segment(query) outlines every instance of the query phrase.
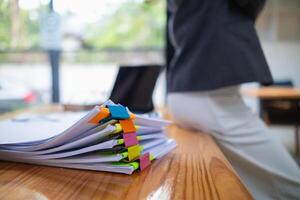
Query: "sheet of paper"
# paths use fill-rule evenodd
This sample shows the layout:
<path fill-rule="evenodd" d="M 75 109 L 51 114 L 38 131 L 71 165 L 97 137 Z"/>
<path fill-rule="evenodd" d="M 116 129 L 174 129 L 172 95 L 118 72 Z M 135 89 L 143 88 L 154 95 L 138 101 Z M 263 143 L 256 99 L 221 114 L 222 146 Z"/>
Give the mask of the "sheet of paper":
<path fill-rule="evenodd" d="M 141 140 L 140 141 L 152 139 L 166 138 L 166 134 L 164 132 L 160 132 L 158 133 L 143 135 L 139 136 L 141 137 Z"/>
<path fill-rule="evenodd" d="M 145 126 L 140 125 L 139 127 L 138 125 L 137 134 L 138 135 L 142 135 L 149 134 L 153 133 L 160 132 L 165 129 L 161 127 L 157 127 Z"/>
<path fill-rule="evenodd" d="M 163 144 L 155 146 L 152 148 L 144 150 L 144 152 L 149 152 L 153 155 L 155 159 L 158 159 L 162 157 L 171 151 L 177 146 L 175 140 L 171 139 L 166 140 Z"/>
<path fill-rule="evenodd" d="M 110 163 L 98 163 L 76 164 L 70 163 L 72 164 L 64 163 L 47 163 L 46 161 L 42 160 L 27 160 L 25 159 L 15 158 L 12 157 L 5 160 L 9 161 L 25 163 L 41 165 L 49 166 L 66 168 L 79 169 L 83 169 L 97 171 L 115 172 L 118 173 L 131 174 L 133 173 L 135 169 L 131 166 L 117 166 Z"/>
<path fill-rule="evenodd" d="M 44 149 L 53 147 L 61 145 L 67 142 L 81 134 L 95 127 L 95 125 L 88 123 L 88 120 L 97 113 L 99 108 L 96 107 L 83 117 L 81 113 L 64 113 L 56 114 L 56 120 L 45 120 L 44 118 L 30 119 L 27 121 L 20 121 L 8 120 L 0 122 L 0 129 L 3 134 L 0 134 L 0 144 L 15 144 L 29 142 L 35 142 L 41 140 L 47 140 L 34 146 L 27 147 L 23 146 L 24 147 L 23 151 L 30 151 Z"/>
<path fill-rule="evenodd" d="M 70 151 L 54 153 L 53 154 L 39 155 L 33 155 L 32 152 L 25 152 L 6 150 L 0 150 L 0 158 L 4 157 L 5 156 L 26 157 L 29 157 L 33 159 L 50 159 L 59 158 L 68 157 L 85 153 L 99 150 L 112 148 L 113 147 L 117 145 L 117 141 L 115 140 L 111 140 L 98 144 Z"/>
<path fill-rule="evenodd" d="M 127 157 L 123 157 L 122 153 L 109 154 L 105 153 L 95 152 L 89 152 L 91 153 L 86 153 L 68 157 L 58 158 L 41 157 L 37 161 L 36 157 L 28 156 L 23 156 L 19 157 L 19 159 L 33 162 L 37 162 L 42 160 L 45 163 L 53 163 L 51 164 L 60 163 L 91 163 L 114 162 L 119 161 L 124 158 L 126 158 Z M 144 148 L 143 152 L 149 152 L 154 155 L 155 158 L 160 154 L 167 151 L 167 152 L 171 150 L 168 150 L 177 144 L 172 140 L 168 139 L 170 140 L 165 140 L 161 143 L 162 140 L 159 141 L 161 145 L 154 145 L 158 143 L 158 141 L 155 143 L 151 142 L 148 148 Z M 17 158 L 17 156 L 10 156 L 10 158 Z"/>
<path fill-rule="evenodd" d="M 156 127 L 164 127 L 171 124 L 171 122 L 166 120 L 155 118 L 147 118 L 143 116 L 137 115 L 136 116 L 135 120 L 134 118 L 134 123 L 139 126 L 139 125 L 143 126 Z"/>
<path fill-rule="evenodd" d="M 89 112 L 73 113 L 68 112 L 62 113 L 54 113 L 43 115 L 37 115 L 29 114 L 19 116 L 13 119 L 0 122 L 0 160 L 4 160 L 52 166 L 114 172 L 130 174 L 137 168 L 136 161 L 130 164 L 124 163 L 123 159 L 127 159 L 127 155 L 132 157 L 132 152 L 124 146 L 123 142 L 127 137 L 123 141 L 121 134 L 122 128 L 115 119 L 109 121 L 103 124 L 97 124 L 89 123 L 90 119 L 99 113 L 100 107 L 97 106 Z M 175 141 L 168 139 L 165 133 L 165 127 L 171 122 L 151 117 L 136 115 L 134 122 L 138 128 L 136 133 L 143 153 L 150 152 L 156 159 L 161 157 L 176 147 Z M 139 149 L 139 146 L 132 146 L 132 148 Z M 129 140 L 125 140 L 127 145 Z"/>
<path fill-rule="evenodd" d="M 38 155 L 54 153 L 60 151 L 64 151 L 81 147 L 88 146 L 89 146 L 89 144 L 93 143 L 98 140 L 110 134 L 115 130 L 115 127 L 109 125 L 104 129 L 100 131 L 88 136 L 65 144 L 54 148 L 46 149 L 48 150 L 30 151 L 26 151 L 21 155 Z M 23 149 L 17 148 L 8 148 L 6 149 L 0 149 L 0 152 L 8 152 L 12 151 L 11 152 L 21 151 Z"/>
<path fill-rule="evenodd" d="M 52 166 L 67 168 L 85 169 L 89 170 L 102 171 L 122 173 L 128 174 L 132 174 L 135 169 L 131 166 L 117 166 L 113 164 L 109 163 L 105 163 L 105 161 L 117 160 L 117 161 L 121 159 L 122 155 L 117 154 L 115 155 L 106 156 L 92 155 L 84 156 L 80 155 L 67 158 L 49 160 L 51 159 L 39 160 L 28 158 L 21 158 L 9 157 L 5 159 L 11 161 L 28 163 L 41 165 Z M 152 146 L 143 152 L 150 152 L 154 157 L 156 159 L 160 158 L 165 155 L 176 147 L 175 141 L 171 139 L 164 141 L 161 145 Z"/>
<path fill-rule="evenodd" d="M 158 138 L 160 139 L 155 139 L 142 141 L 141 140 L 140 145 L 143 146 L 144 150 L 148 149 L 154 146 L 161 144 L 167 140 L 166 138 Z"/>
<path fill-rule="evenodd" d="M 32 115 L 23 120 L 16 118 L 8 120 L 0 121 L 0 128 L 1 132 L 0 137 L 0 144 L 16 144 L 16 143 L 20 144 L 24 143 L 33 144 L 39 144 L 39 141 L 44 141 L 60 134 L 78 121 L 82 116 L 81 114 L 67 113 L 54 113 L 46 115 L 49 117 L 40 116 L 36 115 Z"/>

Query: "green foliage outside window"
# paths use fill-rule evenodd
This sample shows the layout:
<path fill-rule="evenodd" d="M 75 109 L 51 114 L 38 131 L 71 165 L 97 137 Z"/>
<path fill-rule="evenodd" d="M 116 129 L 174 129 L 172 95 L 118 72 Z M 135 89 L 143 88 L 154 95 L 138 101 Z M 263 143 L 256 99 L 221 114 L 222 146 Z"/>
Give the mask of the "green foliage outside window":
<path fill-rule="evenodd" d="M 164 44 L 165 10 L 165 0 L 153 0 L 151 1 L 133 1 L 128 1 L 127 3 L 123 3 L 113 15 L 107 17 L 104 21 L 91 24 L 87 24 L 85 34 L 85 43 L 93 49 L 106 49 L 115 48 L 129 50 L 127 49 L 140 48 L 162 48 Z M 11 9 L 13 4 L 17 5 L 19 0 L 0 0 L 0 51 L 13 50 L 21 49 L 22 50 L 39 48 L 39 14 L 47 8 L 47 6 L 41 7 L 35 10 L 27 10 L 17 9 L 17 14 L 15 10 Z M 14 31 L 12 27 L 14 22 L 16 26 L 18 31 Z"/>
<path fill-rule="evenodd" d="M 164 1 L 155 1 L 150 3 L 126 3 L 110 18 L 100 27 L 92 25 L 88 26 L 88 35 L 87 39 L 88 43 L 93 45 L 96 48 L 121 48 L 125 49 L 136 48 L 162 48 L 164 44 L 165 13 L 165 6 Z"/>

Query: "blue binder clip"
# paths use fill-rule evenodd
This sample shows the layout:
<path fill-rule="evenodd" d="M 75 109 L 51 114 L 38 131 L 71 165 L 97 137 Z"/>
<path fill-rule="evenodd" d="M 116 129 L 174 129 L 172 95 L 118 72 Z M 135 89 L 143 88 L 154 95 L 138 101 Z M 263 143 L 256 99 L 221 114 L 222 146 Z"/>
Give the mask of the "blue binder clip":
<path fill-rule="evenodd" d="M 113 119 L 126 119 L 130 118 L 130 116 L 126 108 L 126 107 L 119 105 L 109 105 L 107 106 L 109 110 L 111 115 L 110 118 Z"/>

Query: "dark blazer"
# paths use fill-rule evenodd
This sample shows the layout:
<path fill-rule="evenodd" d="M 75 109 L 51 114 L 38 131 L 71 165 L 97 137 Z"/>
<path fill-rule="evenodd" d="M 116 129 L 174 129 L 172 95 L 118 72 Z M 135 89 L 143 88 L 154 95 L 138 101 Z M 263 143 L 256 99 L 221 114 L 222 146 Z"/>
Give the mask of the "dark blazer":
<path fill-rule="evenodd" d="M 273 80 L 254 27 L 255 19 L 264 4 L 264 0 L 173 0 L 168 2 L 168 10 L 170 14 L 168 22 L 169 39 L 171 44 L 175 50 L 172 55 L 172 49 L 168 48 L 170 61 L 167 65 L 167 84 L 168 92 L 176 92 L 195 91 L 212 90 L 227 86 L 236 85 L 247 82 L 259 82 L 265 84 L 271 84 Z"/>

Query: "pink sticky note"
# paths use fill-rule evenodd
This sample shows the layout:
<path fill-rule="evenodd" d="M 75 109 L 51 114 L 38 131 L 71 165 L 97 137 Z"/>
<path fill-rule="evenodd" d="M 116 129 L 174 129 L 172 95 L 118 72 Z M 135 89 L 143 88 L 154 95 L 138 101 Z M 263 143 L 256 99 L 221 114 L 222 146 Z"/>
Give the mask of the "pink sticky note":
<path fill-rule="evenodd" d="M 137 137 L 135 132 L 131 133 L 129 133 L 123 134 L 124 144 L 125 142 L 125 147 L 133 146 L 134 145 L 138 144 L 138 142 Z"/>
<path fill-rule="evenodd" d="M 148 167 L 151 163 L 150 158 L 150 154 L 148 153 L 150 152 L 146 153 L 141 156 L 140 155 L 139 161 L 140 159 L 140 169 L 141 171 Z"/>

